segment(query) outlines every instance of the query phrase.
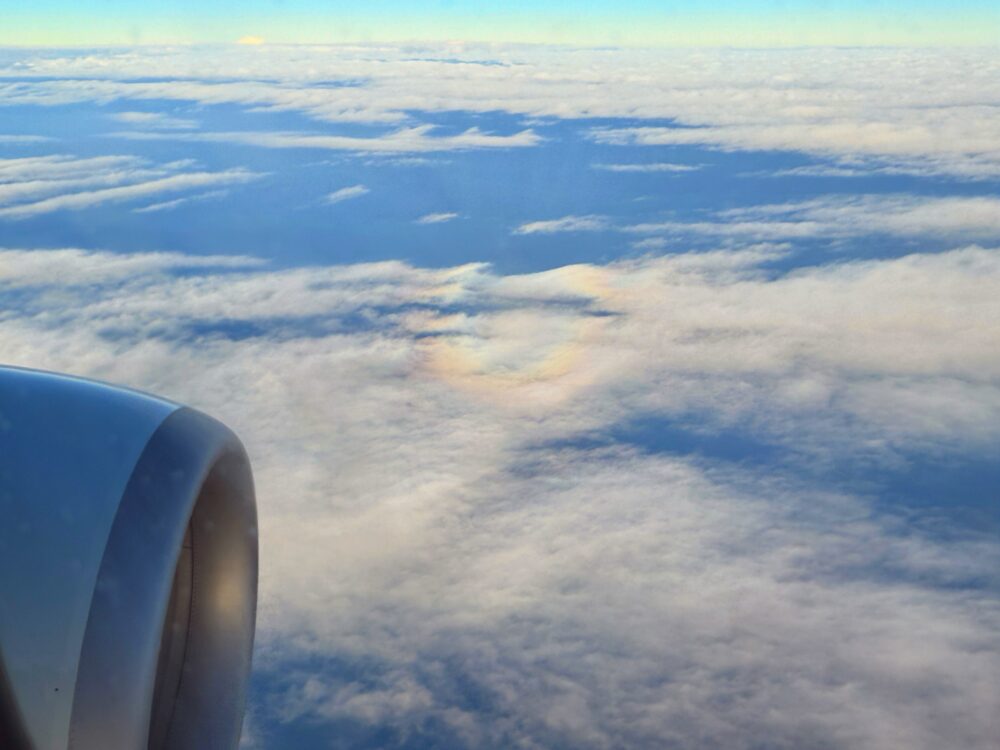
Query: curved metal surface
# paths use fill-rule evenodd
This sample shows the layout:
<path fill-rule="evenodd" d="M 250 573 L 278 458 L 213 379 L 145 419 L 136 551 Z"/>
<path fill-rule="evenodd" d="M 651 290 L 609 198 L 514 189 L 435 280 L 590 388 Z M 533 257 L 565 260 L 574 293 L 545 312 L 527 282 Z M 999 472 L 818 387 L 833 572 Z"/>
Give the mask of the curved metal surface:
<path fill-rule="evenodd" d="M 69 740 L 70 750 L 106 750 L 113 748 L 164 750 L 227 750 L 238 745 L 252 648 L 256 604 L 257 560 L 256 512 L 249 461 L 239 440 L 223 425 L 194 410 L 182 408 L 170 414 L 150 438 L 123 493 L 103 557 L 81 651 Z M 175 584 L 187 574 L 189 583 L 180 595 Z M 190 558 L 185 560 L 185 535 L 190 533 Z M 183 634 L 171 631 L 173 627 L 187 628 Z M 155 691 L 159 702 L 151 711 Z M 176 617 L 178 606 L 187 615 Z"/>
<path fill-rule="evenodd" d="M 0 659 L 0 747 L 4 750 L 32 750 L 31 744 L 26 732 L 23 719 L 3 664 Z"/>
<path fill-rule="evenodd" d="M 28 370 L 0 367 L 0 624 L 0 661 L 6 668 L 13 707 L 34 750 L 62 750 L 66 749 L 80 654 L 105 545 L 118 511 L 119 501 L 150 438 L 177 406 L 164 400 L 86 380 Z"/>

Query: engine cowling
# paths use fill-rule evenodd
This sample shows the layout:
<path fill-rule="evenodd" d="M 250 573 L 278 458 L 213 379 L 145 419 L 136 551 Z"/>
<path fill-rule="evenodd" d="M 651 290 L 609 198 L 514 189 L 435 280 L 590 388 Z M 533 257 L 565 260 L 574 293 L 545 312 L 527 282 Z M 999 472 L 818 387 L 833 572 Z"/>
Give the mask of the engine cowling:
<path fill-rule="evenodd" d="M 141 393 L 57 374 L 0 367 L 0 747 L 12 750 L 228 750 L 239 743 L 255 626 L 258 548 L 255 499 L 249 459 L 237 437 L 223 425 L 198 411 Z"/>

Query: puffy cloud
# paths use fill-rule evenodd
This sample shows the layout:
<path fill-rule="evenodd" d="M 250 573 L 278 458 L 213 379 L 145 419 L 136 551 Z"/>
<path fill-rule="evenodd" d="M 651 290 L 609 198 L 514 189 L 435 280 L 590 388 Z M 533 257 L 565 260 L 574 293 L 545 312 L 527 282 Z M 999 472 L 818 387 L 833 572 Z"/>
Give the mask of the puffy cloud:
<path fill-rule="evenodd" d="M 422 270 L 399 262 L 283 271 L 248 267 L 248 259 L 46 251 L 0 252 L 0 294 L 18 297 L 0 313 L 0 349 L 9 363 L 75 371 L 162 393 L 217 414 L 243 435 L 255 463 L 261 510 L 261 623 L 257 663 L 264 696 L 250 717 L 258 745 L 281 736 L 275 723 L 306 721 L 358 746 L 406 737 L 438 746 L 713 747 L 991 748 L 1000 683 L 1000 612 L 995 595 L 1000 545 L 973 532 L 929 536 L 919 525 L 875 512 L 866 495 L 829 486 L 817 465 L 896 467 L 907 455 L 988 456 L 1000 437 L 1000 355 L 993 339 L 1000 314 L 1000 251 L 978 247 L 878 261 L 846 262 L 777 275 L 766 266 L 787 250 L 768 245 L 504 277 L 481 265 Z M 684 430 L 736 432 L 778 450 L 779 458 L 750 465 L 629 441 L 620 426 L 651 415 Z"/>

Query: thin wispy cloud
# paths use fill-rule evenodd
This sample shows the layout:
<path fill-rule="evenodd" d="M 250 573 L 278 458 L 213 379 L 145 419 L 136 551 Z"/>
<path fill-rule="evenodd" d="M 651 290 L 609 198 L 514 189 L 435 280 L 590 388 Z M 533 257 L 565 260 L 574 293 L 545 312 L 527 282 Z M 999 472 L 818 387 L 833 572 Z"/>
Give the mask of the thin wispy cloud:
<path fill-rule="evenodd" d="M 664 162 L 655 162 L 653 163 L 599 163 L 591 164 L 592 168 L 607 171 L 623 173 L 681 173 L 699 170 L 701 165 L 693 165 Z"/>
<path fill-rule="evenodd" d="M 424 225 L 445 223 L 453 220 L 459 217 L 459 214 L 454 212 L 443 212 L 439 213 L 429 213 L 418 218 L 415 223 Z"/>
<path fill-rule="evenodd" d="M 34 135 L 22 135 L 0 134 L 0 144 L 5 145 L 29 145 L 48 142 L 55 140 L 49 137 Z"/>
<path fill-rule="evenodd" d="M 133 213 L 152 213 L 173 210 L 183 205 L 225 197 L 230 193 L 226 190 L 217 190 L 157 203 L 152 204 L 142 207 L 133 209 Z"/>
<path fill-rule="evenodd" d="M 197 120 L 185 118 L 179 118 L 156 112 L 148 112 L 130 111 L 109 115 L 112 120 L 133 126 L 153 129 L 170 130 L 188 130 L 197 128 L 199 124 Z"/>
<path fill-rule="evenodd" d="M 435 152 L 495 148 L 519 148 L 537 146 L 542 139 L 530 129 L 510 135 L 487 134 L 474 127 L 456 135 L 433 135 L 434 126 L 423 125 L 394 131 L 384 135 L 370 137 L 269 131 L 207 132 L 190 133 L 172 132 L 114 132 L 113 137 L 136 140 L 181 140 L 232 143 L 272 148 L 320 149 L 380 153 Z"/>
<path fill-rule="evenodd" d="M 587 215 L 581 216 L 571 215 L 556 219 L 533 221 L 522 224 L 514 230 L 514 234 L 528 235 L 533 234 L 549 234 L 569 232 L 584 232 L 603 231 L 609 228 L 609 223 L 606 217 L 594 215 Z"/>
<path fill-rule="evenodd" d="M 632 242 L 631 245 L 634 249 L 641 250 L 656 251 L 660 251 L 666 248 L 669 244 L 668 240 L 662 237 L 652 237 Z"/>
<path fill-rule="evenodd" d="M 80 210 L 108 203 L 128 202 L 154 195 L 219 185 L 247 183 L 260 178 L 263 174 L 241 169 L 234 169 L 221 172 L 196 172 L 180 174 L 114 187 L 95 190 L 72 192 L 36 201 L 0 208 L 0 218 L 24 219 L 59 210 Z"/>
<path fill-rule="evenodd" d="M 721 211 L 709 221 L 680 221 L 648 222 L 620 227 L 623 231 L 642 234 L 656 234 L 665 232 L 702 234 L 775 240 L 812 237 L 841 238 L 873 234 L 978 239 L 1000 238 L 1000 199 L 989 197 L 929 197 L 904 195 L 826 196 L 807 201 L 762 205 Z"/>
<path fill-rule="evenodd" d="M 365 195 L 371 192 L 366 186 L 360 184 L 342 188 L 330 193 L 325 197 L 324 201 L 329 204 L 335 204 L 343 201 L 357 198 Z"/>

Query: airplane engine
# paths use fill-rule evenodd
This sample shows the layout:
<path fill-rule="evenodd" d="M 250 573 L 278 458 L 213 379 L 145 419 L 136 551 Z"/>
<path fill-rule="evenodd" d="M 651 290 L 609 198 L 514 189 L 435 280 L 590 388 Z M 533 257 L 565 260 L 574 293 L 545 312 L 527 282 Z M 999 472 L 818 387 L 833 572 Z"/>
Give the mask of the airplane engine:
<path fill-rule="evenodd" d="M 0 366 L 0 748 L 7 750 L 229 750 L 239 743 L 255 625 L 258 551 L 255 499 L 250 465 L 242 444 L 225 426 L 200 412 L 144 394 L 67 376 Z"/>

